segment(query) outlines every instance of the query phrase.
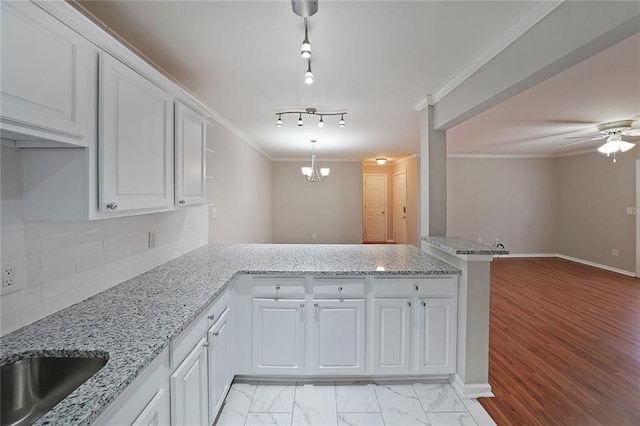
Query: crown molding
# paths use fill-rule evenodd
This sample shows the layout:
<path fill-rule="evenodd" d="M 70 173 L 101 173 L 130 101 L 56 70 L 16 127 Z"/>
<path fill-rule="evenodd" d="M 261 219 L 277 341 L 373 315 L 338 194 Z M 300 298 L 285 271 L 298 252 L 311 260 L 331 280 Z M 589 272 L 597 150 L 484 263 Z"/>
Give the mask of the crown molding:
<path fill-rule="evenodd" d="M 429 106 L 433 106 L 434 104 L 433 96 L 429 94 L 428 93 L 425 97 L 416 103 L 415 103 L 413 107 L 418 111 L 422 111 L 425 107 Z"/>
<path fill-rule="evenodd" d="M 494 159 L 525 159 L 548 158 L 554 158 L 567 157 L 597 152 L 597 148 L 588 148 L 575 151 L 555 154 L 447 154 L 447 158 L 461 158 Z"/>
<path fill-rule="evenodd" d="M 414 105 L 414 108 L 419 111 L 428 105 L 433 105 L 441 100 L 476 72 L 520 37 L 564 2 L 566 0 L 557 0 L 555 1 L 543 1 L 538 3 L 525 15 L 489 46 L 487 49 L 476 56 L 457 74 L 433 94 L 432 103 L 426 103 L 425 99 L 421 100 Z"/>
<path fill-rule="evenodd" d="M 310 155 L 302 158 L 273 158 L 272 161 L 275 162 L 309 162 L 311 157 Z M 362 160 L 357 160 L 345 158 L 322 158 L 316 161 L 321 161 L 322 163 L 339 162 L 353 162 L 362 163 Z"/>

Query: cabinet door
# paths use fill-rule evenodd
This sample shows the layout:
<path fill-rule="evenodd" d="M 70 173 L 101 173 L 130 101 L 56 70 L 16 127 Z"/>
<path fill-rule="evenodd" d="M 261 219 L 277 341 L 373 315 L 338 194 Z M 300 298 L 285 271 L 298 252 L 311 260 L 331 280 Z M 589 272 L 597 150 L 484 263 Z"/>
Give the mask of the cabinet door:
<path fill-rule="evenodd" d="M 253 366 L 255 374 L 302 374 L 304 367 L 305 321 L 305 304 L 303 300 L 289 300 L 253 299 L 253 327 L 252 340 Z"/>
<path fill-rule="evenodd" d="M 228 309 L 226 309 L 215 324 L 208 330 L 209 352 L 208 357 L 209 361 L 208 365 L 209 379 L 209 424 L 213 424 L 217 414 L 223 403 L 233 377 L 231 367 L 230 351 L 231 347 L 228 317 Z"/>
<path fill-rule="evenodd" d="M 206 338 L 202 338 L 194 349 L 189 355 L 180 365 L 171 376 L 171 425 L 206 425 L 208 421 L 207 364 Z"/>
<path fill-rule="evenodd" d="M 168 423 L 166 416 L 167 396 L 164 389 L 160 389 L 141 413 L 132 424 L 132 426 L 154 426 L 167 425 Z"/>
<path fill-rule="evenodd" d="M 173 103 L 171 97 L 164 91 L 124 64 L 102 51 L 100 58 L 99 141 L 99 167 L 100 211 L 148 209 L 161 210 L 173 206 Z"/>
<path fill-rule="evenodd" d="M 175 113 L 175 169 L 176 173 L 175 186 L 176 193 L 175 197 L 176 203 L 179 207 L 205 203 L 206 161 L 206 123 L 205 119 L 187 107 L 177 101 Z"/>
<path fill-rule="evenodd" d="M 319 374 L 325 373 L 336 374 L 351 374 L 365 371 L 365 334 L 364 330 L 365 320 L 365 300 L 316 300 L 313 305 L 312 316 L 311 357 L 315 372 Z"/>
<path fill-rule="evenodd" d="M 29 2 L 1 2 L 1 50 L 2 54 L 1 69 L 0 93 L 3 128 L 7 127 L 12 130 L 55 140 L 57 134 L 77 138 L 79 145 L 86 146 L 87 127 L 88 95 L 88 41 L 37 6 Z"/>
<path fill-rule="evenodd" d="M 410 325 L 412 302 L 408 299 L 375 299 L 374 304 L 374 373 L 384 374 L 388 373 L 392 374 L 410 371 Z"/>
<path fill-rule="evenodd" d="M 456 316 L 454 299 L 447 298 L 439 299 L 420 299 L 418 309 L 418 351 L 419 371 L 425 373 L 453 373 L 455 369 L 455 326 Z"/>

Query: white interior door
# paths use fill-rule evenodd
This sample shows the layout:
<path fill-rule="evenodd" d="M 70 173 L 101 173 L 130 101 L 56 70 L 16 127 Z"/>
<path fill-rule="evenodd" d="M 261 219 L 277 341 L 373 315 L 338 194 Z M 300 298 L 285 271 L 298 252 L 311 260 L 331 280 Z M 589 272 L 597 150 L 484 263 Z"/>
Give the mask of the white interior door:
<path fill-rule="evenodd" d="M 406 200 L 407 196 L 406 191 L 406 172 L 395 173 L 393 177 L 393 216 L 394 238 L 395 243 L 400 244 L 407 244 L 407 225 Z"/>
<path fill-rule="evenodd" d="M 364 202 L 365 218 L 365 233 L 364 242 L 386 242 L 386 228 L 387 182 L 386 175 L 380 174 L 364 174 L 364 190 L 365 198 Z"/>

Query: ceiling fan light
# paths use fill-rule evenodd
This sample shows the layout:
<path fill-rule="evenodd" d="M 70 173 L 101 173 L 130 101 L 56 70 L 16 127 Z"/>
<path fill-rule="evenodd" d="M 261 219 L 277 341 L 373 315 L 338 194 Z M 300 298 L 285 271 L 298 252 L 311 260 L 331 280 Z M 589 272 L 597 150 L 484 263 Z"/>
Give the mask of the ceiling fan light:
<path fill-rule="evenodd" d="M 622 140 L 621 141 L 617 143 L 619 147 L 621 152 L 626 152 L 635 147 L 635 144 Z"/>
<path fill-rule="evenodd" d="M 604 154 L 610 155 L 608 154 L 614 153 L 620 150 L 620 145 L 616 142 L 608 142 L 598 148 L 598 151 Z"/>

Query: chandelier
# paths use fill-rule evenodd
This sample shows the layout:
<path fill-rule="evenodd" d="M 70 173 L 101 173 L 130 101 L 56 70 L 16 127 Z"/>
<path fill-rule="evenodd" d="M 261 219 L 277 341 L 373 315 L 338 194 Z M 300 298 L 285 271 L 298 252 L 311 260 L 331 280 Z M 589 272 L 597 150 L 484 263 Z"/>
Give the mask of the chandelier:
<path fill-rule="evenodd" d="M 276 125 L 279 128 L 283 126 L 282 115 L 286 115 L 291 114 L 298 115 L 298 119 L 297 123 L 298 127 L 303 127 L 303 120 L 302 115 L 320 116 L 318 123 L 318 127 L 323 128 L 324 124 L 323 116 L 341 116 L 338 124 L 341 128 L 345 127 L 345 123 L 344 116 L 348 113 L 343 111 L 339 112 L 318 112 L 316 108 L 307 108 L 303 111 L 298 110 L 294 111 L 285 111 L 276 113 L 277 118 Z"/>
<path fill-rule="evenodd" d="M 325 180 L 330 173 L 330 168 L 323 168 L 317 169 L 316 156 L 314 152 L 314 146 L 317 140 L 310 140 L 312 145 L 311 167 L 306 166 L 301 168 L 302 173 L 305 177 L 308 182 L 320 182 Z"/>

